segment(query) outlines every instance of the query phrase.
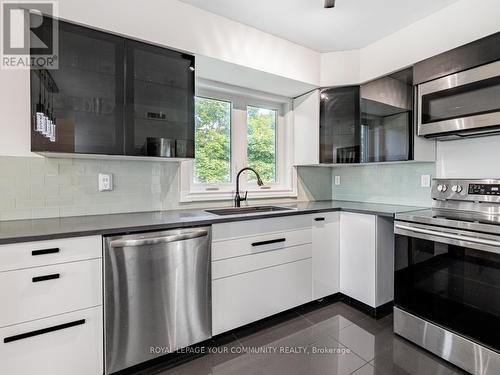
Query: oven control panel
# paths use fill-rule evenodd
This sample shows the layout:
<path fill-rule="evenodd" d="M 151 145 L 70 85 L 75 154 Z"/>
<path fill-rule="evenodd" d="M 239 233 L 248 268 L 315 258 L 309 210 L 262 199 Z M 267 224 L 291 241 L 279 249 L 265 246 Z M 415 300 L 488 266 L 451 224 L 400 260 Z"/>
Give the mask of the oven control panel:
<path fill-rule="evenodd" d="M 436 201 L 458 201 L 481 202 L 491 202 L 500 203 L 500 179 L 464 179 L 442 178 L 437 178 L 433 180 L 431 192 L 432 198 Z"/>
<path fill-rule="evenodd" d="M 475 195 L 500 195 L 500 185 L 498 184 L 469 184 L 468 189 L 468 194 Z"/>

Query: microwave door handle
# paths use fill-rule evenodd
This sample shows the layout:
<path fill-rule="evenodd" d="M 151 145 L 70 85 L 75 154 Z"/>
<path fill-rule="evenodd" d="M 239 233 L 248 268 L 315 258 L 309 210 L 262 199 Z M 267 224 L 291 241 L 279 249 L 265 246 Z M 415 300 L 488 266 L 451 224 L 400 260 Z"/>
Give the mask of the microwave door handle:
<path fill-rule="evenodd" d="M 110 242 L 110 247 L 114 248 L 127 247 L 135 247 L 149 245 L 155 245 L 165 243 L 170 243 L 175 242 L 202 237 L 208 236 L 208 231 L 204 230 L 198 230 L 200 231 L 195 231 L 167 236 L 147 238 L 140 239 L 122 240 L 114 240 Z"/>
<path fill-rule="evenodd" d="M 396 224 L 395 227 L 399 229 L 425 234 L 442 237 L 445 238 L 458 240 L 473 243 L 492 246 L 500 247 L 500 241 L 489 240 L 467 236 L 437 231 L 426 229 L 407 226 L 399 224 Z"/>

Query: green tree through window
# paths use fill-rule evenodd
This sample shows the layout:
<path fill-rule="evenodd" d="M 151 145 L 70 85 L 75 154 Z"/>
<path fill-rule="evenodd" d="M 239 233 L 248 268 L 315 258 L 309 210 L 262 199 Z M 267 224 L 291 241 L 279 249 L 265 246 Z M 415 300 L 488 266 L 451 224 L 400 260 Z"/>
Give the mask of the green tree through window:
<path fill-rule="evenodd" d="M 231 109 L 231 103 L 226 101 L 199 97 L 195 98 L 195 147 L 196 157 L 194 165 L 194 183 L 226 183 L 231 182 Z M 265 184 L 276 182 L 276 133 L 277 111 L 247 105 L 247 122 L 237 126 L 246 126 L 247 136 L 247 159 L 243 162 L 257 170 Z M 256 181 L 255 174 L 247 173 L 248 181 Z M 236 143 L 241 146 L 241 141 Z"/>
<path fill-rule="evenodd" d="M 196 157 L 195 162 L 194 181 L 200 183 L 218 183 L 231 181 L 231 103 L 225 101 L 196 97 L 195 102 L 195 153 Z"/>
<path fill-rule="evenodd" d="M 276 182 L 276 122 L 277 114 L 276 110 L 265 109 L 251 106 L 247 106 L 247 134 L 248 140 L 247 151 L 248 165 L 256 170 L 260 175 L 264 183 Z M 247 178 L 251 181 L 257 180 L 254 174 L 248 173 Z"/>

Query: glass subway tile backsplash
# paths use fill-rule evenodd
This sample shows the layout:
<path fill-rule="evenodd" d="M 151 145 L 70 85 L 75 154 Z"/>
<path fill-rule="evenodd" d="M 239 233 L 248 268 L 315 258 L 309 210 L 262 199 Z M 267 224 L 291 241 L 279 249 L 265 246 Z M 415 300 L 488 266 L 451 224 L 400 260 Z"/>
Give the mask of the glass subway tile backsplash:
<path fill-rule="evenodd" d="M 0 220 L 5 220 L 114 213 L 118 212 L 151 211 L 176 207 L 178 202 L 176 189 L 177 185 L 173 183 L 177 178 L 178 167 L 176 163 L 104 160 L 67 159 L 35 157 L 20 157 L 0 156 Z M 98 192 L 97 174 L 101 172 L 114 174 L 114 192 Z"/>
<path fill-rule="evenodd" d="M 430 188 L 421 187 L 421 175 L 430 175 L 432 179 L 435 175 L 435 163 L 413 163 L 364 164 L 356 166 L 332 167 L 332 198 L 336 200 L 361 201 L 365 202 L 422 206 L 427 207 L 431 205 L 431 193 Z M 341 185 L 335 185 L 335 176 L 340 176 Z"/>
<path fill-rule="evenodd" d="M 87 159 L 0 156 L 0 221 L 22 219 L 103 214 L 129 212 L 153 211 L 185 208 L 218 207 L 232 205 L 231 201 L 220 201 L 188 203 L 179 203 L 179 164 L 175 162 Z M 298 179 L 298 200 L 325 200 L 330 199 L 426 206 L 430 205 L 430 188 L 420 188 L 420 176 L 425 173 L 434 176 L 434 163 L 404 163 L 396 164 L 349 166 L 328 168 L 320 167 L 299 167 L 297 171 Z M 114 190 L 110 192 L 98 192 L 97 174 L 102 173 L 113 173 L 114 181 Z M 250 197 L 249 204 L 277 203 L 294 202 L 291 198 L 262 200 L 255 200 Z M 341 185 L 334 185 L 334 178 L 341 175 Z"/>
<path fill-rule="evenodd" d="M 28 157 L 0 156 L 0 221 L 23 219 L 88 215 L 166 210 L 174 209 L 230 206 L 233 200 L 203 202 L 179 203 L 179 180 L 180 170 L 178 162 L 89 159 Z M 331 199 L 331 172 L 325 168 L 315 173 L 306 167 L 299 169 L 298 200 L 312 200 Z M 114 190 L 109 192 L 98 192 L 98 173 L 113 173 Z M 250 195 L 249 204 L 294 202 L 294 198 L 278 198 L 255 201 Z M 311 179 L 311 173 L 317 177 Z"/>

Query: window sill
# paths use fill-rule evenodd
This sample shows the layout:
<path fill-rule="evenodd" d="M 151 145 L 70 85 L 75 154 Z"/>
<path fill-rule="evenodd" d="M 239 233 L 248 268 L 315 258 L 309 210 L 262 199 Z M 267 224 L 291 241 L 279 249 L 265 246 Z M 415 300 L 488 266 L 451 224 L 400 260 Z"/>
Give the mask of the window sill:
<path fill-rule="evenodd" d="M 181 191 L 180 198 L 181 203 L 205 201 L 230 201 L 234 199 L 235 191 L 205 191 L 193 192 Z M 248 190 L 248 199 L 288 198 L 297 198 L 297 190 L 288 189 L 282 190 L 276 189 L 274 190 L 268 190 L 264 191 L 260 190 Z M 240 193 L 244 194 L 245 190 Z"/>

